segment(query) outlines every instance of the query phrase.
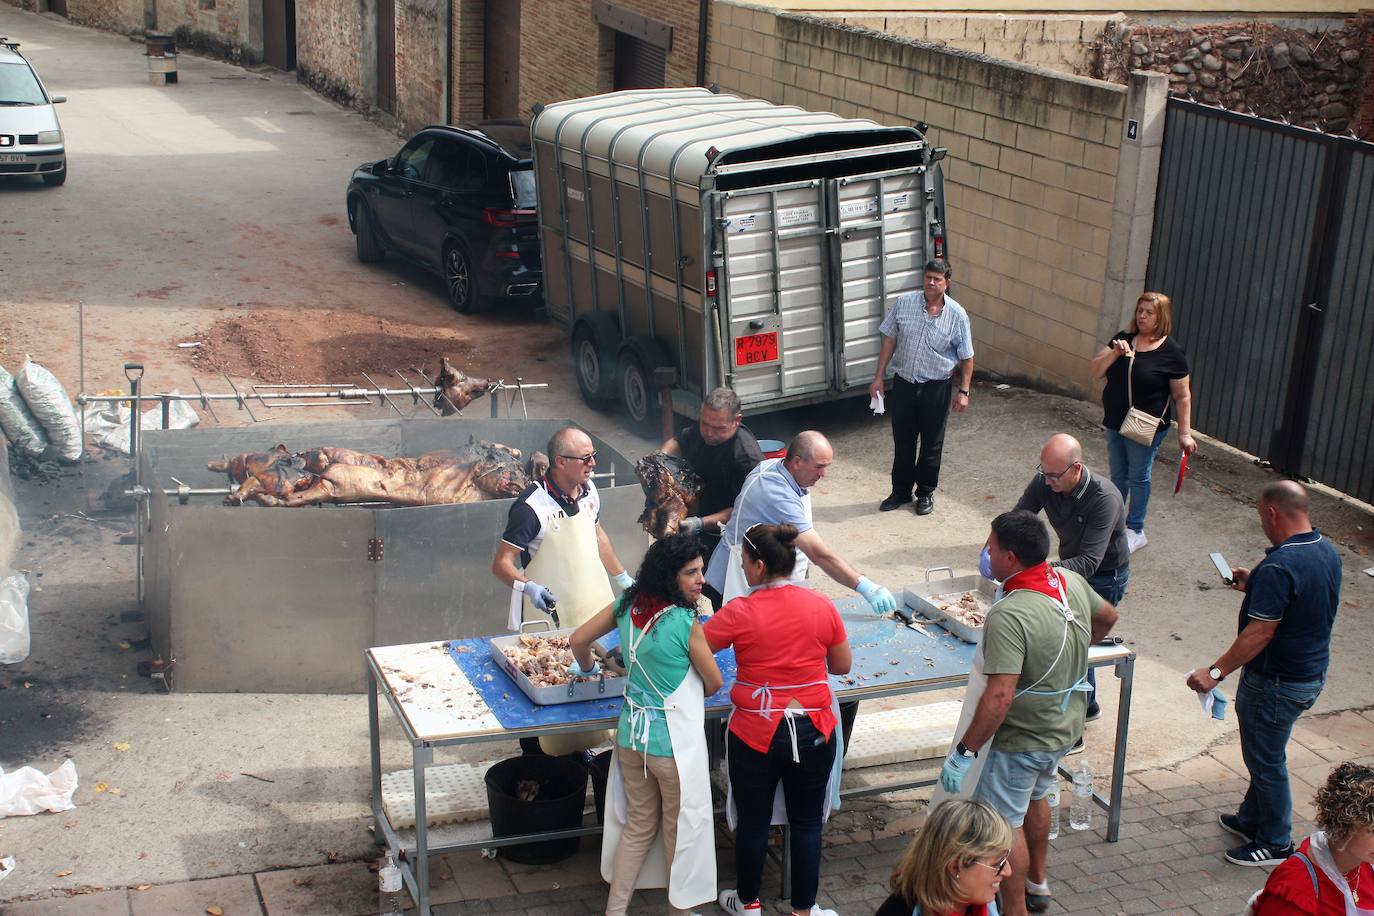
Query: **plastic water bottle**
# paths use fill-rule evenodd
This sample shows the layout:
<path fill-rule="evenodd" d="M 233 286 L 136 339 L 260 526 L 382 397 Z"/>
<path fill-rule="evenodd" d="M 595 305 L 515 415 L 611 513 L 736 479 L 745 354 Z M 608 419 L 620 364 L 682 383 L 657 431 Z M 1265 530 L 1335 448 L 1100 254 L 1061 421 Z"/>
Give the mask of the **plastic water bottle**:
<path fill-rule="evenodd" d="M 380 888 L 385 906 L 384 916 L 401 916 L 399 893 L 402 888 L 402 873 L 388 848 L 383 862 L 378 872 Z"/>
<path fill-rule="evenodd" d="M 1070 812 L 1070 828 L 1079 831 L 1092 829 L 1092 810 L 1094 803 L 1093 777 L 1086 763 L 1074 774 Z"/>
<path fill-rule="evenodd" d="M 1057 778 L 1045 797 L 1049 808 L 1049 830 L 1048 835 L 1049 839 L 1058 838 L 1060 830 L 1060 792 Z"/>

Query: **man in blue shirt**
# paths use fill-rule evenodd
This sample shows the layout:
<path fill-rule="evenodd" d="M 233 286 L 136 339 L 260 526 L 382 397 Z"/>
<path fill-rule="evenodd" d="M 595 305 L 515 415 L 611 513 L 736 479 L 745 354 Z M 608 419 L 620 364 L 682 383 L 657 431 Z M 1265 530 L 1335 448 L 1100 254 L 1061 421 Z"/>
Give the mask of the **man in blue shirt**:
<path fill-rule="evenodd" d="M 1277 481 L 1264 489 L 1257 504 L 1262 529 L 1273 546 L 1255 569 L 1232 568 L 1230 586 L 1245 593 L 1239 612 L 1239 634 L 1228 650 L 1207 669 L 1191 672 L 1186 685 L 1199 693 L 1210 691 L 1234 669 L 1245 667 L 1235 695 L 1243 758 L 1251 782 L 1237 814 L 1219 814 L 1221 826 L 1246 842 L 1225 852 L 1227 861 L 1249 867 L 1278 864 L 1295 851 L 1290 837 L 1292 805 L 1285 750 L 1297 718 L 1315 703 L 1325 682 L 1333 626 L 1340 598 L 1342 567 L 1337 551 L 1309 522 L 1309 493 L 1295 481 Z"/>
<path fill-rule="evenodd" d="M 878 328 L 883 338 L 869 395 L 875 397 L 883 392 L 889 363 L 895 371 L 893 386 L 886 399 L 886 412 L 891 415 L 894 446 L 890 495 L 880 503 L 879 511 L 889 511 L 911 501 L 915 488 L 915 514 L 926 515 L 934 510 L 934 492 L 938 484 L 946 422 L 951 405 L 957 413 L 968 407 L 973 369 L 972 336 L 967 312 L 947 293 L 951 271 L 947 262 L 939 258 L 924 265 L 923 293 L 900 295 Z M 958 374 L 957 388 L 952 392 L 954 374 Z"/>

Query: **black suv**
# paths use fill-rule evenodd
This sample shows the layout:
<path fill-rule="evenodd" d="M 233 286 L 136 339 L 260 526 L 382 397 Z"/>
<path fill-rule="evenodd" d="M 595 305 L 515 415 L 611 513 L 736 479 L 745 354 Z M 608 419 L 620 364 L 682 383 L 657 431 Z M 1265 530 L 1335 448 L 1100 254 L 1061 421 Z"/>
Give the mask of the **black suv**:
<path fill-rule="evenodd" d="M 360 262 L 379 261 L 389 252 L 401 255 L 443 276 L 451 305 L 463 314 L 482 310 L 505 298 L 542 296 L 542 271 L 537 230 L 535 187 L 528 122 L 521 120 L 493 120 L 455 126 L 429 126 L 414 135 L 393 158 L 363 165 L 354 172 L 347 189 L 347 211 Z"/>

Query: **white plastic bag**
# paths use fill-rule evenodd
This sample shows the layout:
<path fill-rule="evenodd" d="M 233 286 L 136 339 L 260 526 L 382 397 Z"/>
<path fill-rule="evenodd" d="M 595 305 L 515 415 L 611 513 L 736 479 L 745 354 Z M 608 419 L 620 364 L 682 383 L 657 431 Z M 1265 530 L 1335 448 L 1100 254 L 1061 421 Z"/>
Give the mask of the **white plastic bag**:
<path fill-rule="evenodd" d="M 15 378 L 0 366 L 0 428 L 8 440 L 21 452 L 35 457 L 42 454 L 48 447 L 48 438 L 42 426 L 33 415 L 18 389 Z"/>
<path fill-rule="evenodd" d="M 14 664 L 24 661 L 30 653 L 30 631 L 27 608 L 27 600 L 30 585 L 22 574 L 8 572 L 0 578 L 0 664 Z"/>
<path fill-rule="evenodd" d="M 23 767 L 7 774 L 0 768 L 0 817 L 31 815 L 46 811 L 59 812 L 75 808 L 72 797 L 78 785 L 78 777 L 74 761 L 68 758 L 58 769 L 47 775 L 32 767 Z"/>
<path fill-rule="evenodd" d="M 97 445 L 127 455 L 131 453 L 130 438 L 130 408 L 123 404 L 106 406 L 99 410 L 88 408 L 86 415 L 86 434 L 95 439 Z M 169 404 L 168 429 L 186 429 L 198 425 L 199 417 L 188 402 L 173 399 Z M 144 411 L 140 418 L 140 430 L 162 429 L 162 407 L 159 401 L 150 409 Z M 177 389 L 172 394 L 180 394 Z"/>
<path fill-rule="evenodd" d="M 0 485 L 0 571 L 10 568 L 19 545 L 21 530 L 18 515 L 9 496 L 4 488 Z"/>
<path fill-rule="evenodd" d="M 71 400 L 61 382 L 49 370 L 27 358 L 14 380 L 33 415 L 41 423 L 56 456 L 71 463 L 79 460 L 83 449 L 79 419 Z"/>

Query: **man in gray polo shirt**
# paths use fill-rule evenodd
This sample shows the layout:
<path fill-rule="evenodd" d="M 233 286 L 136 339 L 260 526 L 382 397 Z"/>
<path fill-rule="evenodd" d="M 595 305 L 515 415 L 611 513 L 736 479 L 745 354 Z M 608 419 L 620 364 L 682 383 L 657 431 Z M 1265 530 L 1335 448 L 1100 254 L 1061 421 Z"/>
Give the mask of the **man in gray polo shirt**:
<path fill-rule="evenodd" d="M 891 415 L 894 452 L 891 474 L 892 493 L 879 504 L 880 511 L 890 511 L 911 501 L 914 487 L 917 516 L 933 512 L 949 409 L 962 413 L 968 406 L 973 369 L 972 336 L 967 312 L 947 293 L 951 271 L 948 263 L 939 258 L 924 265 L 923 293 L 900 295 L 878 328 L 883 338 L 869 395 L 874 398 L 883 392 L 889 363 L 896 373 L 886 401 L 886 412 Z"/>
<path fill-rule="evenodd" d="M 1125 512 L 1122 496 L 1109 479 L 1095 476 L 1084 463 L 1081 444 L 1071 435 L 1057 434 L 1049 439 L 1042 450 L 1036 476 L 1030 481 L 1013 510 L 1043 511 L 1059 540 L 1059 559 L 1052 564 L 1081 574 L 1103 600 L 1115 607 L 1121 603 L 1129 577 L 1129 552 L 1125 532 Z M 1090 722 L 1101 714 L 1096 700 L 1094 671 L 1089 669 L 1089 681 L 1094 687 L 1088 698 L 1087 718 Z"/>

